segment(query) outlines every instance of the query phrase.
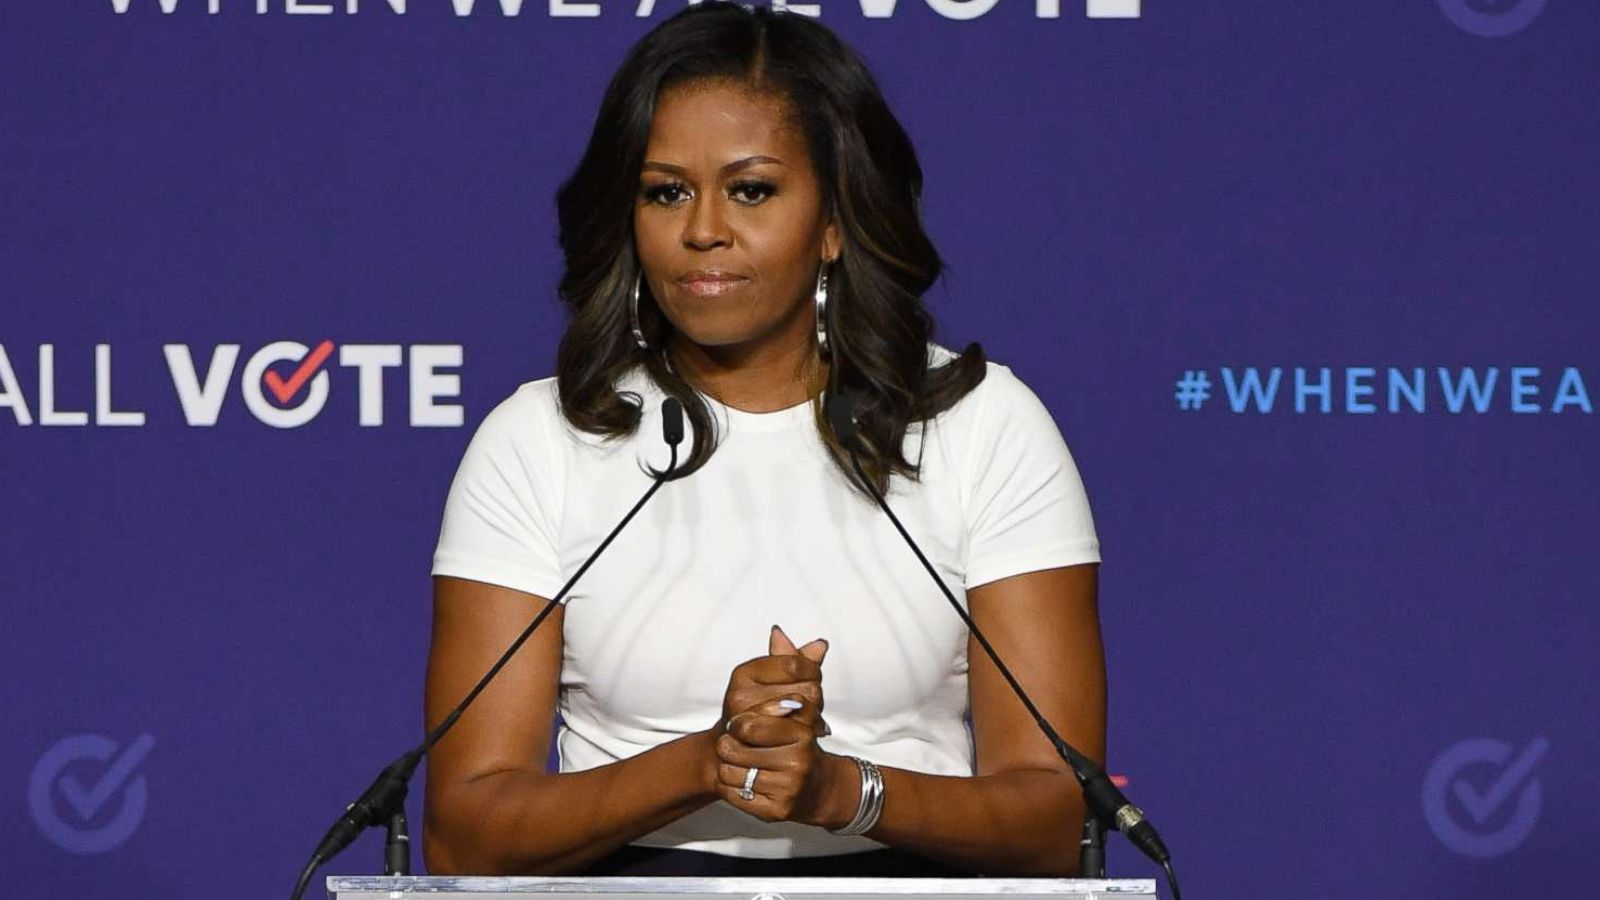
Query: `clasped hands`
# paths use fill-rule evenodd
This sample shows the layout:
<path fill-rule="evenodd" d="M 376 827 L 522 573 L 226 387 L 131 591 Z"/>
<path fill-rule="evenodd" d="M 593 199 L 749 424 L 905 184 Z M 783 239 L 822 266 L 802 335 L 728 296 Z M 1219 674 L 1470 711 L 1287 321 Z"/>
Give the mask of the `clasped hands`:
<path fill-rule="evenodd" d="M 840 757 L 822 751 L 815 739 L 831 733 L 822 715 L 821 666 L 829 645 L 821 638 L 797 648 L 779 626 L 772 627 L 768 655 L 746 661 L 733 670 L 724 698 L 722 716 L 715 728 L 714 784 L 717 797 L 764 821 L 792 821 L 821 826 L 842 826 L 845 822 L 832 823 L 826 809 Z M 744 799 L 743 792 L 751 768 L 758 770 L 749 799 Z"/>

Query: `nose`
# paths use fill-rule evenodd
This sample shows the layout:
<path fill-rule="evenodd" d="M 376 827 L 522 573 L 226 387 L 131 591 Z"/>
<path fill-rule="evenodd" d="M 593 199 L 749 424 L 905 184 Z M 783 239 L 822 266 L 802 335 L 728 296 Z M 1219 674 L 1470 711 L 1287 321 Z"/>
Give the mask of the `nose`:
<path fill-rule="evenodd" d="M 699 195 L 693 199 L 684 227 L 683 241 L 686 246 L 703 250 L 720 245 L 730 245 L 732 238 L 727 220 L 716 196 Z"/>

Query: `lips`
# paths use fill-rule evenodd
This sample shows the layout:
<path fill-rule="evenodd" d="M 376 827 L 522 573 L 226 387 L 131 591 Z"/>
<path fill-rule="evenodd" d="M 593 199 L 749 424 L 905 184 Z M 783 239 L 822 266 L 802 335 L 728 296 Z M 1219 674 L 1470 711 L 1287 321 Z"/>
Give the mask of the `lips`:
<path fill-rule="evenodd" d="M 679 277 L 678 282 L 689 292 L 698 296 L 713 296 L 725 293 L 736 288 L 748 281 L 746 277 L 719 270 L 698 270 Z"/>

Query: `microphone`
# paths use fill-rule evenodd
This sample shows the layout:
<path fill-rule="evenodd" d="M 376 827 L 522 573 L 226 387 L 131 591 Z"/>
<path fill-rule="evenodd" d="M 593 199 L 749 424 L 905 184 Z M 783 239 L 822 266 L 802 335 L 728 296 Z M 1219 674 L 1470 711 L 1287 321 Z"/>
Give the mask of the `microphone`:
<path fill-rule="evenodd" d="M 836 437 L 847 452 L 859 481 L 886 515 L 955 611 L 962 619 L 1046 737 L 1072 771 L 1094 816 L 1114 829 L 1123 831 L 1132 843 L 1165 871 L 1175 900 L 1181 898 L 1170 862 L 1170 854 L 1153 826 L 1113 783 L 1100 766 L 1066 742 L 1043 716 L 966 610 L 958 602 L 862 467 L 858 455 L 859 437 L 854 415 L 854 397 L 841 390 L 836 390 L 828 396 L 827 417 Z"/>
<path fill-rule="evenodd" d="M 292 900 L 300 900 L 315 871 L 347 847 L 365 829 L 397 818 L 403 830 L 403 811 L 409 779 L 430 749 L 449 732 L 465 711 L 567 595 L 571 589 L 644 505 L 669 478 L 678 465 L 678 446 L 685 436 L 683 407 L 677 398 L 668 397 L 662 402 L 663 438 L 670 448 L 670 460 L 667 469 L 655 475 L 649 488 L 532 621 L 509 646 L 458 704 L 426 737 L 422 743 L 391 763 L 329 829 L 320 842 L 303 871 L 291 896 Z M 390 868 L 409 868 L 408 852 L 403 866 L 394 866 L 401 860 L 389 859 Z"/>

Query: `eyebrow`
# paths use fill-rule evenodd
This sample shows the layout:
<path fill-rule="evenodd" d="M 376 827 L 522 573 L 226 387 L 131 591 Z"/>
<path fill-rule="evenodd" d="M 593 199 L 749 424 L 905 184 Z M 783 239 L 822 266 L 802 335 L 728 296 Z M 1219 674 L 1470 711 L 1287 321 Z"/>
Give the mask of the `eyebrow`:
<path fill-rule="evenodd" d="M 781 160 L 768 156 L 756 155 L 731 162 L 721 167 L 718 174 L 726 174 L 742 170 L 749 167 L 762 164 L 773 164 L 784 165 Z M 688 170 L 683 167 L 655 160 L 646 160 L 641 167 L 645 170 L 657 170 L 675 174 L 686 175 Z"/>

